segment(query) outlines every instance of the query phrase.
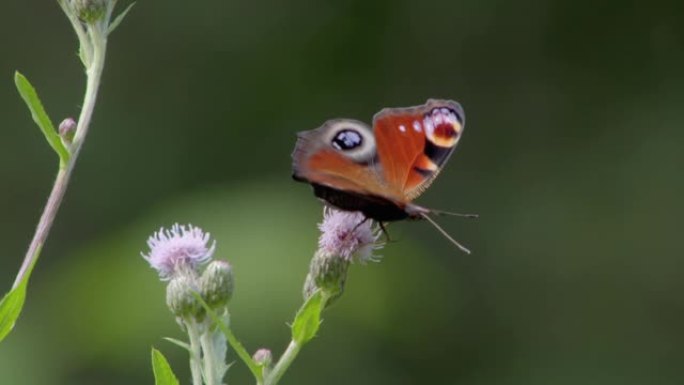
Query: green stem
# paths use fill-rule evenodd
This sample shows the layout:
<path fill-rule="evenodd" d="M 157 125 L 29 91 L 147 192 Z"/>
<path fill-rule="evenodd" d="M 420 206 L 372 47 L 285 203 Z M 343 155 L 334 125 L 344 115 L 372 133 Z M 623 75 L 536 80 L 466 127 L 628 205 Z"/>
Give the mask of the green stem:
<path fill-rule="evenodd" d="M 213 342 L 212 333 L 208 331 L 203 333 L 200 339 L 203 353 L 203 361 L 205 380 L 205 385 L 220 385 L 220 379 L 216 375 L 216 365 L 215 361 L 217 357 L 216 356 Z"/>
<path fill-rule="evenodd" d="M 193 385 L 202 385 L 201 349 L 201 339 L 197 324 L 194 319 L 188 318 L 183 320 L 188 333 L 190 345 L 190 366 L 192 377 Z"/>
<path fill-rule="evenodd" d="M 91 120 L 104 67 L 106 50 L 107 38 L 98 27 L 92 25 L 88 25 L 88 31 L 93 42 L 92 61 L 86 71 L 87 79 L 86 92 L 84 98 L 84 103 L 78 121 L 71 148 L 72 154 L 71 159 L 74 159 L 78 154 L 87 135 Z"/>
<path fill-rule="evenodd" d="M 264 385 L 276 385 L 292 363 L 298 354 L 302 346 L 298 345 L 294 340 L 291 341 L 286 350 L 273 368 L 268 374 L 264 380 Z"/>
<path fill-rule="evenodd" d="M 235 352 L 243 361 L 252 373 L 257 381 L 258 384 L 261 385 L 263 381 L 263 375 L 261 366 L 257 365 L 244 347 L 232 332 L 228 324 L 218 316 L 214 310 L 209 307 L 199 294 L 195 292 L 194 295 L 196 298 L 202 305 L 205 310 L 212 320 L 225 336 L 228 342 Z"/>
<path fill-rule="evenodd" d="M 88 25 L 87 36 L 78 33 L 81 46 L 92 47 L 91 56 L 92 60 L 86 70 L 87 76 L 86 90 L 73 142 L 70 148 L 71 154 L 68 162 L 60 167 L 52 189 L 21 267 L 12 286 L 16 288 L 30 271 L 38 258 L 52 226 L 57 213 L 61 205 L 79 153 L 87 134 L 96 102 L 97 95 L 104 66 L 107 40 L 98 28 Z"/>

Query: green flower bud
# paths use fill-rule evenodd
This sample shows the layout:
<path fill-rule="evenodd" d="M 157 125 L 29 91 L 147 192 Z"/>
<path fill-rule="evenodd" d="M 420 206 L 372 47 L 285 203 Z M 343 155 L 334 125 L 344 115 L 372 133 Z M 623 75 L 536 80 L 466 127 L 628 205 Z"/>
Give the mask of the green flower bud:
<path fill-rule="evenodd" d="M 200 279 L 200 293 L 204 301 L 213 309 L 219 309 L 226 306 L 232 295 L 234 287 L 234 283 L 232 269 L 228 262 L 219 260 L 215 260 L 209 264 L 203 273 Z"/>
<path fill-rule="evenodd" d="M 314 293 L 318 288 L 315 281 L 310 272 L 306 277 L 303 289 L 303 296 L 305 301 L 314 294 Z"/>
<path fill-rule="evenodd" d="M 89 23 L 94 23 L 100 20 L 104 16 L 107 6 L 108 0 L 71 0 L 70 4 L 72 8 L 75 12 L 78 17 L 84 22 Z"/>
<path fill-rule="evenodd" d="M 257 365 L 265 367 L 270 367 L 272 363 L 272 354 L 270 350 L 269 349 L 261 348 L 254 353 L 253 358 Z"/>
<path fill-rule="evenodd" d="M 304 289 L 304 298 L 307 299 L 318 289 L 325 291 L 329 298 L 327 304 L 331 303 L 343 293 L 349 267 L 350 261 L 338 255 L 332 254 L 323 250 L 318 250 L 311 261 L 309 273 L 306 279 Z"/>
<path fill-rule="evenodd" d="M 173 314 L 179 317 L 193 316 L 196 317 L 200 315 L 203 309 L 200 302 L 197 299 L 194 293 L 198 292 L 198 288 L 194 277 L 187 274 L 180 274 L 171 279 L 167 287 L 167 305 Z"/>
<path fill-rule="evenodd" d="M 58 129 L 59 136 L 61 137 L 62 141 L 65 145 L 69 145 L 72 141 L 74 136 L 77 125 L 74 119 L 69 117 L 65 119 L 59 124 Z"/>

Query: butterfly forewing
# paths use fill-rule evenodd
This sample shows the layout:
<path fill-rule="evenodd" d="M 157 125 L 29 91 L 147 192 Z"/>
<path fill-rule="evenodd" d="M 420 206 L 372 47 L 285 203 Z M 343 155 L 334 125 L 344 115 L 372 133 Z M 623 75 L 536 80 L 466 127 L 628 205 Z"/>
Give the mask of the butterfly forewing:
<path fill-rule="evenodd" d="M 375 142 L 371 128 L 361 122 L 348 119 L 335 119 L 327 122 L 317 129 L 300 132 L 293 156 L 293 175 L 295 179 L 326 186 L 340 190 L 386 197 L 392 200 L 400 200 L 402 195 L 400 190 L 393 191 L 388 189 L 377 164 Z M 363 139 L 363 146 L 349 151 L 340 150 L 333 145 L 336 136 L 342 132 L 353 130 Z"/>

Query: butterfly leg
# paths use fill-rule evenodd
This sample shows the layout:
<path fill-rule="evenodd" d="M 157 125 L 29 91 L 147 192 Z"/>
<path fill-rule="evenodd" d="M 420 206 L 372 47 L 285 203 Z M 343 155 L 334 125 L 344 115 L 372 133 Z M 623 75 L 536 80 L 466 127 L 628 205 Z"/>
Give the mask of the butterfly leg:
<path fill-rule="evenodd" d="M 387 244 L 388 242 L 389 244 L 392 240 L 385 226 L 385 222 L 379 221 L 377 222 L 380 228 L 386 239 Z M 362 221 L 355 225 L 351 232 L 348 234 L 353 234 L 356 230 L 359 227 L 366 222 L 372 219 L 369 217 L 365 217 Z"/>
<path fill-rule="evenodd" d="M 385 236 L 387 244 L 388 243 L 390 243 L 392 241 L 388 232 L 383 222 L 381 221 L 378 222 L 378 223 L 381 230 Z"/>
<path fill-rule="evenodd" d="M 353 227 L 353 228 L 350 232 L 350 234 L 352 234 L 362 225 L 366 222 L 372 218 L 366 217 L 363 220 Z"/>

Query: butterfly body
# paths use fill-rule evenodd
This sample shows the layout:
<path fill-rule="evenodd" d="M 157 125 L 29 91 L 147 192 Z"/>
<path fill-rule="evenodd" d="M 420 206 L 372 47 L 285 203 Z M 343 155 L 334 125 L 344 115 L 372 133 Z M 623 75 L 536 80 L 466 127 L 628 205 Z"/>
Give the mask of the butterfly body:
<path fill-rule="evenodd" d="M 429 210 L 413 204 L 402 205 L 401 203 L 395 202 L 379 196 L 361 194 L 351 191 L 338 190 L 334 188 L 323 185 L 312 183 L 315 196 L 316 196 L 332 206 L 345 211 L 357 211 L 363 213 L 366 218 L 370 218 L 382 222 L 388 222 L 406 219 L 422 219 L 418 212 L 429 212 Z"/>
<path fill-rule="evenodd" d="M 360 121 L 349 119 L 334 119 L 313 130 L 300 132 L 293 154 L 293 176 L 295 180 L 311 184 L 315 195 L 329 205 L 345 211 L 360 211 L 368 218 L 383 222 L 411 219 L 423 219 L 431 210 L 412 203 L 432 182 L 452 153 L 461 136 L 465 122 L 465 117 L 462 107 L 455 101 L 430 99 L 425 105 L 403 108 L 386 108 L 374 115 L 372 128 Z"/>

